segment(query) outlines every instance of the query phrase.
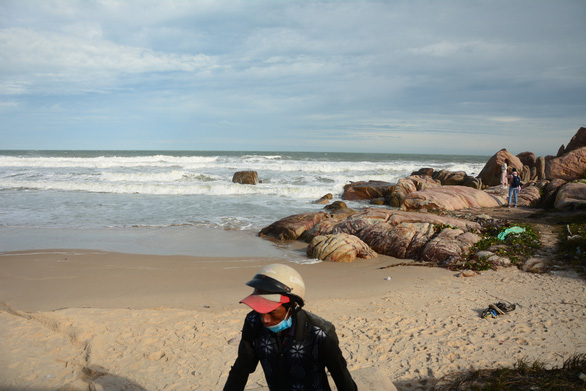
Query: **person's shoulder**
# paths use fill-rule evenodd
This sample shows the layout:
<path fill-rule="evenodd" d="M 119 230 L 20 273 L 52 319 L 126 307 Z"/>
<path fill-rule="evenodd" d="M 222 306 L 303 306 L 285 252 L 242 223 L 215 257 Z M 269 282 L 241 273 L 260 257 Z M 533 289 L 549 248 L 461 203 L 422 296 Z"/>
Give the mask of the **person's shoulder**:
<path fill-rule="evenodd" d="M 306 315 L 307 319 L 308 322 L 313 325 L 318 327 L 327 333 L 332 330 L 334 330 L 334 325 L 330 322 L 317 315 L 312 313 L 308 311 L 302 310 L 305 315 Z"/>

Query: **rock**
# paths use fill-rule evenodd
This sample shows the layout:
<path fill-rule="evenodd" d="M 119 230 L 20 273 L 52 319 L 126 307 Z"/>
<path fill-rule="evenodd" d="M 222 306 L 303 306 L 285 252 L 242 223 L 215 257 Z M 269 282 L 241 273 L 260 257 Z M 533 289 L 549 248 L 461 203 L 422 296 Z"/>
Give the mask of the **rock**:
<path fill-rule="evenodd" d="M 434 180 L 440 182 L 443 186 L 456 185 L 461 185 L 465 182 L 467 175 L 464 171 L 454 171 L 456 172 L 446 170 L 442 170 L 435 173 L 432 177 Z"/>
<path fill-rule="evenodd" d="M 436 263 L 441 266 L 448 266 L 456 264 L 463 260 L 462 256 L 466 252 L 476 243 L 481 240 L 480 236 L 469 232 L 465 232 L 459 229 L 445 228 L 434 238 L 427 243 L 423 249 L 421 260 Z"/>
<path fill-rule="evenodd" d="M 311 212 L 307 213 L 299 214 L 286 217 L 264 228 L 259 232 L 259 236 L 269 236 L 274 237 L 280 240 L 296 240 L 300 238 L 310 229 L 315 225 L 329 216 L 326 212 Z"/>
<path fill-rule="evenodd" d="M 536 163 L 535 167 L 536 169 L 536 178 L 539 180 L 544 179 L 546 178 L 545 171 L 546 163 L 546 159 L 543 157 L 538 157 Z"/>
<path fill-rule="evenodd" d="M 523 186 L 522 189 L 518 195 L 518 206 L 536 206 L 540 204 L 541 198 L 541 194 L 539 188 L 530 184 L 529 186 Z M 507 198 L 508 196 L 508 189 L 507 191 Z"/>
<path fill-rule="evenodd" d="M 527 166 L 531 168 L 535 166 L 536 164 L 537 159 L 534 153 L 532 152 L 522 152 L 517 155 L 517 157 L 521 162 L 522 164 Z"/>
<path fill-rule="evenodd" d="M 476 178 L 471 176 L 467 176 L 462 186 L 469 187 L 476 189 L 482 189 L 482 182 L 480 178 Z"/>
<path fill-rule="evenodd" d="M 427 176 L 432 177 L 434 172 L 434 169 L 432 168 L 420 168 L 418 171 L 412 172 L 411 176 Z"/>
<path fill-rule="evenodd" d="M 329 193 L 319 198 L 321 199 L 311 202 L 314 204 L 329 204 L 330 200 L 333 199 L 333 195 L 330 193 Z"/>
<path fill-rule="evenodd" d="M 483 191 L 463 186 L 444 186 L 442 187 L 431 188 L 424 190 L 409 194 L 405 198 L 400 208 L 402 210 L 448 210 L 448 211 L 468 208 L 489 207 L 496 207 L 504 204 L 504 200 L 500 198 Z"/>
<path fill-rule="evenodd" d="M 570 209 L 570 210 L 581 209 L 586 208 L 586 181 L 582 182 L 573 182 L 564 184 L 558 191 L 554 203 L 554 207 L 559 210 Z"/>
<path fill-rule="evenodd" d="M 256 171 L 239 171 L 234 174 L 232 180 L 233 183 L 256 185 L 259 181 L 258 180 L 258 175 Z"/>
<path fill-rule="evenodd" d="M 544 273 L 548 271 L 549 270 L 549 266 L 547 264 L 545 260 L 535 257 L 531 258 L 530 258 L 522 265 L 522 270 L 526 272 L 537 273 Z"/>
<path fill-rule="evenodd" d="M 381 206 L 385 204 L 385 198 L 374 198 L 376 199 L 371 199 L 369 203 L 372 205 L 376 205 Z"/>
<path fill-rule="evenodd" d="M 540 203 L 542 207 L 549 208 L 554 207 L 554 205 L 558 190 L 562 186 L 567 182 L 562 179 L 554 179 L 547 183 L 547 184 L 543 189 L 542 195 Z"/>
<path fill-rule="evenodd" d="M 363 181 L 359 182 L 353 182 L 344 186 L 344 191 L 342 197 L 343 200 L 364 200 L 383 197 L 390 192 L 394 185 L 388 182 L 380 181 L 370 181 L 366 182 Z"/>
<path fill-rule="evenodd" d="M 464 270 L 458 274 L 458 277 L 473 277 L 477 276 L 477 273 L 475 271 L 471 270 Z"/>
<path fill-rule="evenodd" d="M 364 229 L 356 233 L 359 238 L 369 245 L 372 249 L 378 253 L 387 255 L 402 259 L 411 258 L 418 259 L 424 246 L 435 233 L 433 224 L 427 223 L 401 223 L 394 226 L 384 221 L 379 223 L 370 225 Z"/>
<path fill-rule="evenodd" d="M 306 251 L 309 257 L 332 262 L 353 262 L 357 257 L 367 259 L 376 257 L 378 254 L 375 252 L 366 244 L 356 236 L 344 234 L 337 234 L 335 235 L 316 236 L 309 244 Z"/>
<path fill-rule="evenodd" d="M 501 172 L 501 167 L 506 158 L 509 160 L 509 172 L 514 167 L 521 173 L 523 169 L 523 164 L 519 159 L 511 154 L 506 149 L 502 149 L 489 159 L 477 177 L 482 181 L 483 185 L 488 186 L 495 186 L 500 184 Z"/>
<path fill-rule="evenodd" d="M 385 198 L 385 204 L 395 207 L 399 207 L 402 203 L 407 194 L 422 190 L 431 187 L 438 187 L 442 185 L 428 176 L 423 176 L 413 175 L 409 177 L 400 179 L 396 185 L 392 188 L 390 192 Z"/>
<path fill-rule="evenodd" d="M 566 153 L 559 157 L 557 157 L 546 162 L 546 168 L 545 172 L 546 178 L 551 180 L 556 178 L 563 179 L 567 181 L 571 181 L 584 178 L 586 170 L 586 147 L 581 147 Z"/>
<path fill-rule="evenodd" d="M 572 138 L 565 149 L 564 148 L 563 154 L 579 149 L 583 147 L 586 147 L 586 128 L 583 127 L 582 126 Z"/>
<path fill-rule="evenodd" d="M 334 211 L 349 210 L 353 212 L 356 212 L 351 209 L 348 208 L 346 204 L 342 201 L 336 201 L 331 204 L 324 207 L 324 209 L 331 211 Z"/>

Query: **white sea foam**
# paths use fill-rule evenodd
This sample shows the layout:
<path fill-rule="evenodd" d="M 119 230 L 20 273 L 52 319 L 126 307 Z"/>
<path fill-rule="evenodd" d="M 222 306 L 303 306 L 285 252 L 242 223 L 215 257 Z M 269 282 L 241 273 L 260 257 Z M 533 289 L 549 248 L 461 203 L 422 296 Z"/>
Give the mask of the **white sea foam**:
<path fill-rule="evenodd" d="M 118 227 L 164 227 L 203 226 L 233 230 L 257 229 L 285 216 L 324 208 L 311 202 L 330 192 L 339 199 L 346 183 L 373 180 L 393 183 L 422 167 L 465 171 L 471 175 L 478 175 L 486 160 L 479 158 L 403 155 L 363 155 L 342 154 L 222 152 L 190 153 L 105 152 L 101 153 L 79 152 L 43 152 L 9 153 L 0 151 L 0 226 L 91 228 Z M 232 177 L 236 171 L 252 170 L 258 172 L 261 183 L 254 185 L 233 184 Z"/>

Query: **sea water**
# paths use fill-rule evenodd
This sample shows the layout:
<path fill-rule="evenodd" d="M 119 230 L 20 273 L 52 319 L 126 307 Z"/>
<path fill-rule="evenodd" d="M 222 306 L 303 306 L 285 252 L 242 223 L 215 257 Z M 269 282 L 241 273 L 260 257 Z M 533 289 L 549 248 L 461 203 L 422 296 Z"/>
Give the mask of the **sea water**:
<path fill-rule="evenodd" d="M 219 235 L 227 231 L 255 232 L 281 218 L 294 214 L 321 210 L 324 206 L 312 202 L 331 192 L 335 200 L 341 199 L 344 186 L 350 182 L 374 180 L 393 183 L 424 166 L 438 170 L 465 171 L 468 175 L 477 176 L 489 156 L 462 156 L 394 154 L 287 152 L 173 151 L 0 151 L 0 228 L 10 239 L 0 239 L 0 251 L 39 248 L 28 241 L 18 246 L 13 242 L 22 235 L 13 233 L 43 229 L 43 238 L 50 232 L 70 232 L 62 239 L 67 247 L 67 237 L 91 236 L 92 230 L 113 233 L 114 238 L 122 232 L 126 234 L 156 230 L 158 236 L 182 236 L 187 228 L 200 228 Z M 257 171 L 261 184 L 245 185 L 231 182 L 234 172 L 247 170 Z M 363 202 L 346 202 L 348 206 L 357 209 L 369 206 Z"/>

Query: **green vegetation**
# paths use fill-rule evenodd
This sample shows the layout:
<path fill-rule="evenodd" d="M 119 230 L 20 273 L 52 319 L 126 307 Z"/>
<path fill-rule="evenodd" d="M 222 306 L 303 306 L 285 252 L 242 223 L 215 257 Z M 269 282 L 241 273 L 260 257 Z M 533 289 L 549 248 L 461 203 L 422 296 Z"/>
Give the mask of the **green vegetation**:
<path fill-rule="evenodd" d="M 530 363 L 526 360 L 519 360 L 513 368 L 483 369 L 461 374 L 452 374 L 440 379 L 434 390 L 439 391 L 456 391 L 463 390 L 486 391 L 558 391 L 586 390 L 586 382 L 579 377 L 586 375 L 586 354 L 577 354 L 566 360 L 561 368 L 557 367 L 547 369 L 545 364 L 537 361 Z"/>
<path fill-rule="evenodd" d="M 530 225 L 524 224 L 520 224 L 514 225 L 525 229 L 524 233 L 511 233 L 503 240 L 499 240 L 498 235 L 512 226 L 508 224 L 501 226 L 489 226 L 484 228 L 482 232 L 482 239 L 473 246 L 469 253 L 471 255 L 483 250 L 490 250 L 496 255 L 509 258 L 512 264 L 520 266 L 529 258 L 530 258 L 541 245 L 538 235 Z M 468 259 L 463 266 L 468 269 L 479 271 L 492 269 L 491 263 L 484 256 L 477 260 Z"/>
<path fill-rule="evenodd" d="M 562 260 L 573 266 L 581 267 L 583 272 L 586 267 L 586 222 L 574 222 L 566 225 L 566 229 L 559 234 L 559 244 L 560 256 Z"/>

